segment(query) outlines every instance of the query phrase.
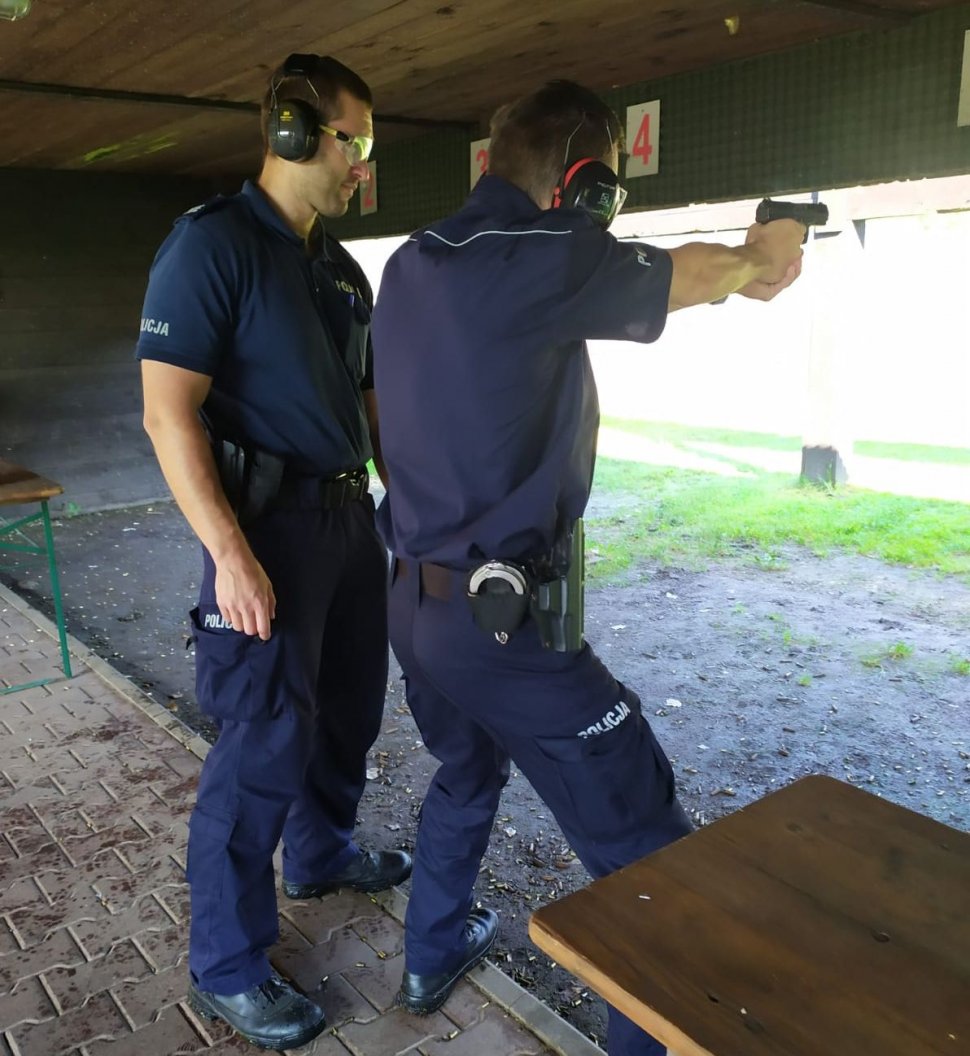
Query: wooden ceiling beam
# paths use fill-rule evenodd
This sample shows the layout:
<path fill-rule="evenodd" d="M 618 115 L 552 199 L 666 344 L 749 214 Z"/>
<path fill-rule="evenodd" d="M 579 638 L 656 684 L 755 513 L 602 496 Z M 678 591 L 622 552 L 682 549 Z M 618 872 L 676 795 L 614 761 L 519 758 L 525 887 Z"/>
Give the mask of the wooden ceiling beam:
<path fill-rule="evenodd" d="M 862 0 L 798 0 L 801 4 L 813 7 L 820 7 L 868 17 L 896 24 L 906 24 L 921 13 L 889 8 Z"/>
<path fill-rule="evenodd" d="M 52 95 L 80 99 L 88 99 L 130 103 L 187 107 L 198 109 L 239 111 L 258 114 L 260 110 L 259 104 L 251 102 L 157 93 L 140 92 L 0 79 L 0 91 Z M 464 121 L 456 119 L 441 119 L 410 117 L 403 115 L 374 113 L 374 122 L 432 128 L 456 128 L 465 130 L 477 126 L 477 121 Z"/>

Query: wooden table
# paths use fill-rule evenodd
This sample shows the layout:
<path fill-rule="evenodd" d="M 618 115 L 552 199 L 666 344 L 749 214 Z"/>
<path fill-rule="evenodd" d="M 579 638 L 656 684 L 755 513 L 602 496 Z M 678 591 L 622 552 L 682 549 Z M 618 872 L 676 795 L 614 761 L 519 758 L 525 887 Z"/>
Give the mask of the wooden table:
<path fill-rule="evenodd" d="M 529 934 L 539 947 L 680 1056 L 968 1056 L 970 1052 L 970 836 L 834 779 L 817 775 L 803 779 L 533 914 Z"/>
<path fill-rule="evenodd" d="M 12 505 L 17 506 L 39 503 L 39 510 L 9 522 L 0 519 L 0 549 L 47 557 L 63 669 L 67 678 L 72 677 L 70 658 L 48 501 L 63 492 L 61 485 L 14 463 L 0 459 L 0 506 Z M 17 684 L 0 685 L 0 696 L 49 683 L 52 678 L 42 678 Z M 43 524 L 44 544 L 39 546 L 23 533 L 23 529 L 37 522 Z"/>

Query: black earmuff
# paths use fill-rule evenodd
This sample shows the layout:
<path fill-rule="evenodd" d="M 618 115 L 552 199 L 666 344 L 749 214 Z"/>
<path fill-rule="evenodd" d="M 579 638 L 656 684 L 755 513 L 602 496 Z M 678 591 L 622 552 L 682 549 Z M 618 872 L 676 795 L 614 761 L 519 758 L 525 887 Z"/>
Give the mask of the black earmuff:
<path fill-rule="evenodd" d="M 591 158 L 585 158 L 577 161 L 564 171 L 560 184 L 555 190 L 553 196 L 553 208 L 577 208 L 588 214 L 597 224 L 605 229 L 609 227 L 626 198 L 626 191 L 620 184 L 618 176 L 604 162 Z"/>
<path fill-rule="evenodd" d="M 313 89 L 310 78 L 316 67 L 318 60 L 316 55 L 304 54 L 292 54 L 286 60 L 279 80 L 271 86 L 272 99 L 267 122 L 267 140 L 270 151 L 275 155 L 287 161 L 301 162 L 311 159 L 318 150 L 320 117 L 316 107 L 302 99 L 277 98 L 277 88 L 286 79 L 296 76 L 303 76 Z"/>

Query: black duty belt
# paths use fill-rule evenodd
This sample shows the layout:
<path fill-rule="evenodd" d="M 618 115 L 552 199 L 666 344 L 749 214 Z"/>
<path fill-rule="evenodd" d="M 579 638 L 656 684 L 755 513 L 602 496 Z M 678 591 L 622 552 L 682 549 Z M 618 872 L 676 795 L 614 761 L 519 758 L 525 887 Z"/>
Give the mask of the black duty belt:
<path fill-rule="evenodd" d="M 577 650 L 583 648 L 584 568 L 583 520 L 578 519 L 564 538 L 568 543 L 569 557 L 565 571 L 558 575 L 543 574 L 543 568 L 550 569 L 551 558 L 521 563 L 491 559 L 467 572 L 428 562 L 417 562 L 394 559 L 394 577 L 402 579 L 418 575 L 423 594 L 446 602 L 463 595 L 468 602 L 475 625 L 504 647 L 531 616 L 543 647 L 561 652 Z"/>
<path fill-rule="evenodd" d="M 368 493 L 369 475 L 364 467 L 329 477 L 301 476 L 284 474 L 275 505 L 284 508 L 317 509 L 332 510 L 341 508 L 361 499 Z"/>

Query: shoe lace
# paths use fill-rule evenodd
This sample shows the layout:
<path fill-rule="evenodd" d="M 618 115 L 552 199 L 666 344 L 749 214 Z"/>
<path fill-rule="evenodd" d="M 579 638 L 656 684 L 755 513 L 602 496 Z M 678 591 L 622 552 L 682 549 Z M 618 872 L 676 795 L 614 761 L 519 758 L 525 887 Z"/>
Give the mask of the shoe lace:
<path fill-rule="evenodd" d="M 285 987 L 281 979 L 275 975 L 252 988 L 249 993 L 254 1001 L 264 1007 L 275 1004 L 285 993 Z"/>

